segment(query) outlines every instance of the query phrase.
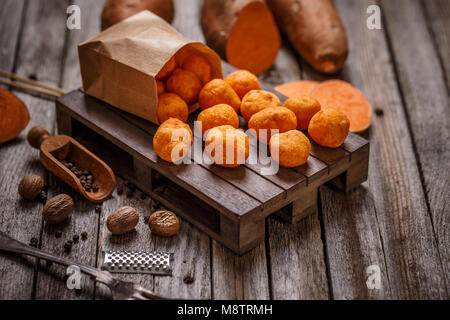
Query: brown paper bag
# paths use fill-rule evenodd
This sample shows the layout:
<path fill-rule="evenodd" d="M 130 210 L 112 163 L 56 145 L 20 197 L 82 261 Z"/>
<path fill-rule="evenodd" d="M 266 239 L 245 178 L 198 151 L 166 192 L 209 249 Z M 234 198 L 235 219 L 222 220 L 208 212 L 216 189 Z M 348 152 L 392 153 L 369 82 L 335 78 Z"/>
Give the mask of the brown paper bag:
<path fill-rule="evenodd" d="M 86 93 L 123 110 L 158 124 L 157 115 L 157 93 L 155 76 L 170 58 L 176 54 L 175 58 L 178 65 L 181 65 L 187 56 L 194 53 L 203 55 L 212 65 L 212 78 L 222 78 L 221 60 L 215 52 L 203 44 L 186 38 L 162 19 L 148 11 L 143 11 L 107 29 L 90 39 L 80 44 L 78 49 L 83 86 Z"/>

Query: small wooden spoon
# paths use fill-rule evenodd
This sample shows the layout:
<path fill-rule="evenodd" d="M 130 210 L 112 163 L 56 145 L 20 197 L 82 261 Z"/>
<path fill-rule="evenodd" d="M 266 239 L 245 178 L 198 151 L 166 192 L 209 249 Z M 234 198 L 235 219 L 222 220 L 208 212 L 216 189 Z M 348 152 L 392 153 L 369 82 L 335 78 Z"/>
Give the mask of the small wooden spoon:
<path fill-rule="evenodd" d="M 50 136 L 47 130 L 41 127 L 33 127 L 29 132 L 27 138 L 31 146 L 40 150 L 40 161 L 47 169 L 65 182 L 81 194 L 90 201 L 96 203 L 101 202 L 111 195 L 115 188 L 116 183 L 116 179 L 114 174 L 110 167 L 100 159 L 71 137 L 64 135 Z M 66 158 L 84 170 L 90 171 L 95 179 L 95 183 L 100 188 L 96 191 L 86 191 L 76 175 L 60 162 Z"/>

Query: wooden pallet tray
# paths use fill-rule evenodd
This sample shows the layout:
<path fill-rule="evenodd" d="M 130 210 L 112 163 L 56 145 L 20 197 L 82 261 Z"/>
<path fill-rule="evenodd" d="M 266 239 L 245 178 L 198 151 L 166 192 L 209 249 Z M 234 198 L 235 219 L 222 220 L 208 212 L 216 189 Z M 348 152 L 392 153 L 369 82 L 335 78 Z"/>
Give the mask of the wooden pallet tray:
<path fill-rule="evenodd" d="M 312 141 L 311 156 L 306 164 L 294 169 L 280 168 L 276 175 L 266 176 L 260 174 L 261 164 L 244 165 L 237 168 L 225 168 L 213 165 L 199 164 L 187 164 L 173 165 L 157 157 L 152 144 L 153 136 L 157 129 L 156 125 L 119 110 L 101 101 L 84 94 L 81 90 L 75 90 L 62 97 L 56 102 L 58 127 L 59 133 L 74 137 L 105 161 L 120 176 L 134 183 L 141 189 L 166 206 L 238 254 L 242 254 L 256 246 L 265 239 L 265 217 L 275 213 L 284 220 L 293 223 L 315 212 L 317 208 L 317 188 L 328 181 L 344 191 L 352 189 L 367 179 L 369 152 L 369 141 L 350 133 L 344 144 L 339 149 L 330 149 L 319 146 Z M 197 115 L 192 115 L 190 124 Z"/>

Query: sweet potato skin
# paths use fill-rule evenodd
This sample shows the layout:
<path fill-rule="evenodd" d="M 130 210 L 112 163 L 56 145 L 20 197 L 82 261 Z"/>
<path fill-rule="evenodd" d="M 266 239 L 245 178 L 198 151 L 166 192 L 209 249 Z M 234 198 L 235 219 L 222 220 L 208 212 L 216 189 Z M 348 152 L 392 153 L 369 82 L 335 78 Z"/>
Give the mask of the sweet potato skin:
<path fill-rule="evenodd" d="M 327 74 L 333 74 L 340 70 L 344 64 L 348 55 L 348 42 L 344 26 L 339 16 L 330 0 L 265 0 L 271 9 L 281 30 L 285 33 L 291 43 L 296 49 L 307 61 L 311 65 L 318 71 Z"/>
<path fill-rule="evenodd" d="M 104 6 L 101 17 L 101 31 L 143 10 L 148 10 L 161 17 L 169 23 L 172 22 L 174 15 L 174 7 L 173 0 L 108 0 Z"/>

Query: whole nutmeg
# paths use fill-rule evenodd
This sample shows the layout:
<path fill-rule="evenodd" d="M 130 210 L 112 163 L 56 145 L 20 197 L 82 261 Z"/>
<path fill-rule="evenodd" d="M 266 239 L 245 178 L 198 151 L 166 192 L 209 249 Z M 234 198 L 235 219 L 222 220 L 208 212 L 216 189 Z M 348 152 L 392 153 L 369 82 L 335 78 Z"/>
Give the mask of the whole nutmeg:
<path fill-rule="evenodd" d="M 37 198 L 43 190 L 45 184 L 43 178 L 38 175 L 32 174 L 24 176 L 19 184 L 18 189 L 18 191 L 21 197 L 28 200 L 33 200 Z"/>
<path fill-rule="evenodd" d="M 27 139 L 30 145 L 34 148 L 39 149 L 41 144 L 45 139 L 49 137 L 49 133 L 46 129 L 42 127 L 37 126 L 30 129 L 30 130 L 27 135 Z"/>
<path fill-rule="evenodd" d="M 50 224 L 55 224 L 61 222 L 70 216 L 72 212 L 74 204 L 72 198 L 66 194 L 60 194 L 47 201 L 48 202 L 44 205 L 43 212 L 43 220 Z"/>
<path fill-rule="evenodd" d="M 130 231 L 134 229 L 137 224 L 139 220 L 139 215 L 137 211 L 133 208 L 128 206 L 124 206 L 109 215 L 106 222 L 108 230 L 113 234 L 119 235 Z"/>
<path fill-rule="evenodd" d="M 175 235 L 179 230 L 179 221 L 177 217 L 173 212 L 166 210 L 161 210 L 153 213 L 150 217 L 148 223 L 151 231 L 153 235 L 154 234 L 167 237 Z"/>

